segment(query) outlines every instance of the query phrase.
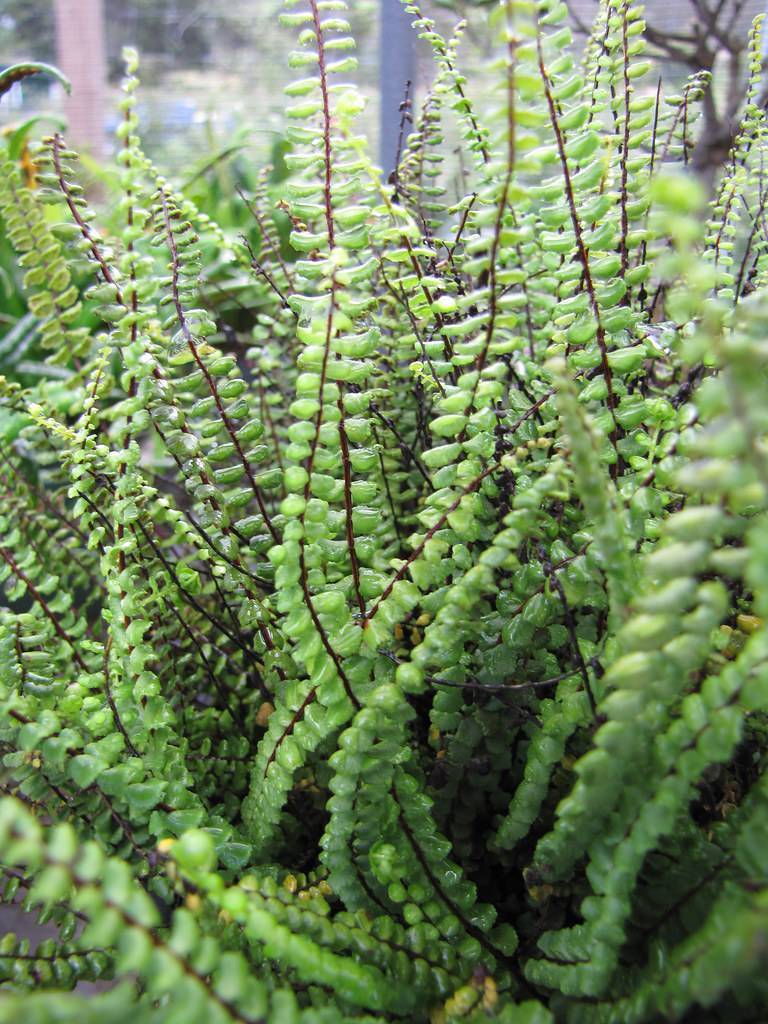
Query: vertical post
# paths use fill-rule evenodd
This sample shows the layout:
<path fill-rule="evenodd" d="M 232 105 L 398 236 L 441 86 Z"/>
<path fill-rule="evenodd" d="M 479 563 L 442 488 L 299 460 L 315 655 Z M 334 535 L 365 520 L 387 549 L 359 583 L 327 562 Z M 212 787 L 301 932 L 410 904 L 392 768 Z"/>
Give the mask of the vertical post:
<path fill-rule="evenodd" d="M 400 106 L 405 96 L 406 82 L 414 83 L 416 72 L 416 60 L 415 33 L 410 24 L 411 18 L 405 11 L 400 0 L 380 0 L 380 50 L 379 57 L 380 103 L 380 162 L 386 178 L 395 167 L 401 118 Z"/>
<path fill-rule="evenodd" d="M 72 82 L 72 95 L 66 100 L 65 111 L 69 124 L 68 141 L 98 158 L 103 157 L 105 138 L 104 125 L 106 90 L 106 65 L 102 0 L 54 0 L 58 65 Z"/>

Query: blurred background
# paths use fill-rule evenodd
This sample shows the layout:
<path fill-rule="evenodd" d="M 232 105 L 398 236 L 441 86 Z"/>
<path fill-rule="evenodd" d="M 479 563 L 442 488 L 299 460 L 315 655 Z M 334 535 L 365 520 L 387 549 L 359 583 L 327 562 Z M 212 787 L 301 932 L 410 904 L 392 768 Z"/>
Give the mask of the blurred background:
<path fill-rule="evenodd" d="M 282 0 L 239 0 L 234 4 L 205 0 L 0 0 L 0 67 L 24 58 L 58 64 L 73 81 L 73 97 L 66 102 L 62 91 L 41 77 L 16 86 L 0 107 L 0 126 L 43 111 L 63 112 L 69 122 L 68 141 L 99 159 L 108 157 L 121 69 L 120 52 L 124 45 L 137 46 L 142 58 L 141 124 L 146 149 L 166 172 L 184 178 L 205 171 L 206 162 L 224 152 L 245 154 L 258 164 L 272 158 L 282 129 L 283 86 L 291 75 L 285 60 L 292 35 L 277 24 Z M 708 101 L 706 131 L 697 158 L 702 171 L 722 160 L 743 89 L 746 35 L 751 19 L 766 9 L 766 0 L 647 0 L 648 38 L 668 80 L 676 81 L 694 70 L 714 70 L 715 86 Z M 385 162 L 391 159 L 406 78 L 414 78 L 417 97 L 432 78 L 429 57 L 414 38 L 398 0 L 349 0 L 350 16 L 358 47 L 358 83 L 370 100 L 366 129 Z M 484 23 L 496 0 L 423 0 L 422 7 L 446 31 L 461 16 L 469 22 L 462 54 L 469 92 L 481 98 L 489 55 Z M 599 0 L 568 0 L 577 45 L 591 27 Z"/>
<path fill-rule="evenodd" d="M 66 102 L 60 89 L 39 79 L 14 88 L 13 108 L 4 103 L 3 120 L 42 109 L 63 110 L 69 120 L 69 141 L 99 157 L 108 155 L 110 126 L 115 117 L 115 99 L 122 71 L 120 55 L 124 45 L 135 46 L 141 54 L 141 120 L 145 149 L 169 171 L 185 174 L 199 160 L 236 139 L 261 160 L 269 153 L 283 125 L 283 85 L 293 76 L 287 66 L 287 53 L 295 34 L 277 24 L 282 0 L 239 0 L 234 4 L 195 0 L 0 0 L 0 65 L 31 58 L 57 64 L 73 82 L 73 98 Z M 352 0 L 349 15 L 358 47 L 358 82 L 371 101 L 370 128 L 378 144 L 380 48 L 382 16 L 386 13 L 408 30 L 409 22 L 396 0 Z M 450 19 L 444 6 L 432 3 L 447 25 Z M 406 39 L 405 48 L 415 52 L 412 39 Z"/>

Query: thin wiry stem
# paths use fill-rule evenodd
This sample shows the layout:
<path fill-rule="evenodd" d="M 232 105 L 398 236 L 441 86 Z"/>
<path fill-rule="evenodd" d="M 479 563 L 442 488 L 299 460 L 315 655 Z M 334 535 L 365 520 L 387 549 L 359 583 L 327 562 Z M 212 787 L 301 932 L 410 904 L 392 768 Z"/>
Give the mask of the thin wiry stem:
<path fill-rule="evenodd" d="M 174 306 L 178 322 L 187 345 L 198 368 L 202 373 L 216 406 L 218 413 L 237 454 L 253 492 L 266 527 L 277 544 L 280 539 L 267 510 L 261 490 L 255 480 L 252 469 L 245 455 L 235 427 L 225 409 L 215 380 L 201 357 L 181 302 L 179 283 L 181 268 L 181 262 L 172 223 L 167 194 L 162 188 L 159 193 L 159 199 L 162 211 L 166 237 L 171 256 L 171 286 Z"/>
<path fill-rule="evenodd" d="M 550 120 L 558 151 L 564 180 L 565 193 L 576 245 L 577 257 L 581 264 L 591 308 L 597 327 L 597 342 L 600 353 L 602 372 L 607 391 L 607 404 L 614 425 L 609 438 L 616 452 L 616 459 L 611 466 L 611 476 L 616 480 L 619 470 L 618 444 L 619 426 L 616 416 L 617 401 L 613 386 L 613 373 L 609 362 L 605 331 L 592 278 L 588 252 L 584 241 L 581 222 L 577 210 L 576 202 L 564 140 L 553 95 L 551 84 L 544 60 L 540 27 L 537 21 L 537 33 L 536 37 L 539 69 L 544 89 Z"/>

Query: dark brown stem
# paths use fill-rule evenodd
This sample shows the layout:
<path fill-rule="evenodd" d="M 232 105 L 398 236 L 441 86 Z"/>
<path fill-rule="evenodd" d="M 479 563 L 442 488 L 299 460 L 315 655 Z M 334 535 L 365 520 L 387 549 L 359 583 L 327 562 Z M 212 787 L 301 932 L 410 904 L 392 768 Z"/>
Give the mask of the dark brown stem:
<path fill-rule="evenodd" d="M 23 570 L 18 566 L 10 552 L 0 546 L 0 557 L 4 560 L 18 580 L 24 584 L 32 597 L 40 607 L 44 615 L 48 618 L 57 634 L 70 648 L 74 659 L 79 668 L 86 673 L 90 671 L 78 650 L 74 641 L 62 626 L 57 617 L 52 611 L 46 601 Z"/>
<path fill-rule="evenodd" d="M 266 778 L 270 765 L 275 761 L 282 743 L 289 737 L 302 717 L 307 707 L 315 701 L 317 694 L 317 687 L 312 687 L 308 692 L 305 698 L 293 714 L 291 718 L 276 741 L 268 759 L 264 771 L 264 777 Z"/>
<path fill-rule="evenodd" d="M 515 113 L 515 72 L 517 43 L 509 24 L 508 29 L 509 35 L 507 61 L 507 167 L 499 198 L 489 259 L 489 318 L 482 349 L 478 355 L 475 366 L 476 375 L 466 413 L 471 411 L 492 341 L 496 322 L 498 297 L 497 292 L 497 258 L 501 240 L 501 232 L 505 212 L 507 208 L 509 189 L 514 172 L 516 152 Z"/>
<path fill-rule="evenodd" d="M 425 854 L 420 845 L 413 830 L 406 818 L 404 806 L 400 799 L 395 782 L 390 787 L 390 795 L 398 808 L 399 820 L 403 833 L 427 878 L 436 893 L 458 919 L 467 933 L 473 937 L 480 945 L 498 961 L 511 966 L 508 959 L 489 939 L 486 934 L 472 924 L 462 910 L 450 897 L 444 890 L 431 868 Z"/>
<path fill-rule="evenodd" d="M 247 238 L 243 234 L 239 237 L 248 252 L 250 259 L 250 266 L 258 275 L 262 277 L 278 297 L 283 308 L 292 313 L 287 297 L 280 288 L 272 276 L 258 260 Z"/>
<path fill-rule="evenodd" d="M 392 519 L 392 523 L 398 540 L 402 540 L 401 529 L 396 512 L 392 493 L 388 475 L 384 463 L 384 458 L 381 444 L 375 424 L 372 424 L 372 431 L 375 442 L 378 448 L 378 454 L 379 466 L 384 487 Z"/>
<path fill-rule="evenodd" d="M 457 508 L 464 497 L 477 491 L 484 480 L 499 468 L 502 462 L 496 461 L 491 464 L 462 489 L 456 498 L 426 533 L 417 546 L 403 563 L 389 582 L 376 602 L 360 623 L 364 627 L 375 615 L 384 601 L 388 598 L 397 582 L 403 578 L 414 561 L 421 556 L 428 542 L 438 530 L 442 528 L 448 518 Z M 512 434 L 530 416 L 535 414 L 542 405 L 553 396 L 548 392 L 522 414 L 509 430 Z"/>
<path fill-rule="evenodd" d="M 628 18 L 627 3 L 623 5 L 622 20 L 622 52 L 624 97 L 623 102 L 624 123 L 620 162 L 620 215 L 621 233 L 620 242 L 621 276 L 625 276 L 629 266 L 628 249 L 629 224 L 627 207 L 628 201 L 628 168 L 630 133 L 630 105 L 631 87 L 629 75 Z"/>
<path fill-rule="evenodd" d="M 591 274 L 589 259 L 583 237 L 580 219 L 578 215 L 568 160 L 565 150 L 565 143 L 559 121 L 548 73 L 544 63 L 540 27 L 537 22 L 537 42 L 538 62 L 551 122 L 557 145 L 564 182 L 565 192 L 576 244 L 577 256 L 582 266 L 585 284 L 591 307 L 597 326 L 597 340 L 601 358 L 601 368 L 607 391 L 607 403 L 614 425 L 610 438 L 612 444 L 616 452 L 616 459 L 611 466 L 611 475 L 615 481 L 618 475 L 618 446 L 619 426 L 616 417 L 616 398 L 613 388 L 613 375 L 608 359 L 605 331 L 602 323 L 595 289 Z"/>
<path fill-rule="evenodd" d="M 542 544 L 539 548 L 539 553 L 545 573 L 550 583 L 551 589 L 555 591 L 560 601 L 564 621 L 569 637 L 576 669 L 581 675 L 592 713 L 593 718 L 597 718 L 597 706 L 590 682 L 588 670 L 581 651 L 575 619 L 561 582 L 554 568 L 545 548 Z"/>
<path fill-rule="evenodd" d="M 429 475 L 418 457 L 416 453 L 403 437 L 394 421 L 389 417 L 384 416 L 373 402 L 369 408 L 372 413 L 386 428 L 392 432 L 403 455 L 407 461 L 412 462 L 420 475 L 431 489 L 432 483 Z"/>
<path fill-rule="evenodd" d="M 238 456 L 254 494 L 265 525 L 276 544 L 280 539 L 268 513 L 261 491 L 254 479 L 252 470 L 243 450 L 235 428 L 224 407 L 215 381 L 199 354 L 198 348 L 189 326 L 181 301 L 179 289 L 179 280 L 181 266 L 166 193 L 162 188 L 159 193 L 165 228 L 166 237 L 171 257 L 171 283 L 173 302 L 177 319 L 187 345 L 194 360 L 204 377 L 221 419 Z"/>
<path fill-rule="evenodd" d="M 322 100 L 323 120 L 324 176 L 324 195 L 325 215 L 328 238 L 329 249 L 335 248 L 335 233 L 332 202 L 332 175 L 331 120 L 326 65 L 324 40 L 317 0 L 309 0 L 318 52 L 318 69 Z"/>
<path fill-rule="evenodd" d="M 437 531 L 442 528 L 449 517 L 458 507 L 463 498 L 477 491 L 484 480 L 500 467 L 500 462 L 494 462 L 487 467 L 466 486 L 461 491 L 448 508 L 441 514 L 433 525 L 425 534 L 421 541 L 393 576 L 376 602 L 363 618 L 360 623 L 364 629 L 377 613 L 383 603 L 390 595 L 396 583 L 403 578 L 414 561 L 421 556 L 427 544 Z"/>
<path fill-rule="evenodd" d="M 104 645 L 103 670 L 105 695 L 112 714 L 114 723 L 119 732 L 123 735 L 127 748 L 133 757 L 140 757 L 139 753 L 133 744 L 127 732 L 117 709 L 111 689 L 110 678 L 109 660 L 112 643 L 111 636 Z"/>
<path fill-rule="evenodd" d="M 224 622 L 207 610 L 182 584 L 171 561 L 167 559 L 161 548 L 154 541 L 146 527 L 139 521 L 137 525 L 142 534 L 173 582 L 182 597 L 190 606 L 194 608 L 216 628 L 218 629 L 250 657 L 254 657 L 247 644 L 227 627 Z M 229 611 L 229 606 L 223 602 L 228 609 Z"/>
<path fill-rule="evenodd" d="M 309 588 L 303 543 L 300 549 L 300 581 L 306 605 L 309 611 L 315 628 L 326 652 L 333 662 L 346 693 L 356 710 L 360 709 L 361 705 L 354 693 L 339 656 L 334 649 L 316 611 Z"/>
<path fill-rule="evenodd" d="M 293 278 L 280 252 L 279 245 L 273 241 L 269 227 L 255 200 L 250 203 L 242 190 L 239 186 L 235 189 L 260 229 L 263 244 L 267 244 L 283 272 L 290 287 L 294 286 Z M 246 243 L 248 247 L 250 253 L 250 245 Z"/>

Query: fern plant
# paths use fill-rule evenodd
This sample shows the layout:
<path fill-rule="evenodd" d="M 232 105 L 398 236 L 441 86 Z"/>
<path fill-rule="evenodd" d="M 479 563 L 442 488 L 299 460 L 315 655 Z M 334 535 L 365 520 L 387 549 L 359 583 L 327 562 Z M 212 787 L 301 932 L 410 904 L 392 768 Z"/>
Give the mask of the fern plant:
<path fill-rule="evenodd" d="M 343 0 L 289 0 L 282 20 L 299 41 L 290 53 L 287 212 L 294 260 L 285 259 L 263 189 L 252 200 L 261 235 L 259 252 L 230 237 L 163 178 L 141 151 L 135 112 L 136 56 L 128 52 L 119 147 L 121 230 L 105 235 L 78 182 L 76 156 L 57 133 L 41 147 L 33 184 L 9 161 L 0 180 L 0 204 L 51 365 L 67 371 L 67 390 L 3 380 L 0 634 L 2 898 L 49 922 L 56 935 L 36 949 L 12 934 L 0 940 L 0 1019 L 176 1022 L 505 1021 L 520 1024 L 762 1019 L 768 927 L 768 578 L 766 114 L 756 102 L 762 55 L 758 24 L 751 35 L 751 88 L 732 155 L 710 208 L 685 166 L 707 80 L 700 76 L 674 97 L 653 82 L 638 3 L 605 0 L 581 65 L 570 53 L 565 5 L 554 0 L 502 0 L 487 20 L 498 44 L 494 96 L 477 110 L 459 68 L 458 45 L 410 3 L 415 28 L 434 52 L 436 74 L 392 181 L 383 182 L 360 128 L 363 100 L 345 78 L 355 67 Z M 252 271 L 249 336 L 224 331 L 205 271 L 223 262 Z M 463 136 L 466 193 L 453 200 L 435 172 L 450 119 Z M 78 981 L 115 979 L 108 992 L 84 1000 Z"/>

